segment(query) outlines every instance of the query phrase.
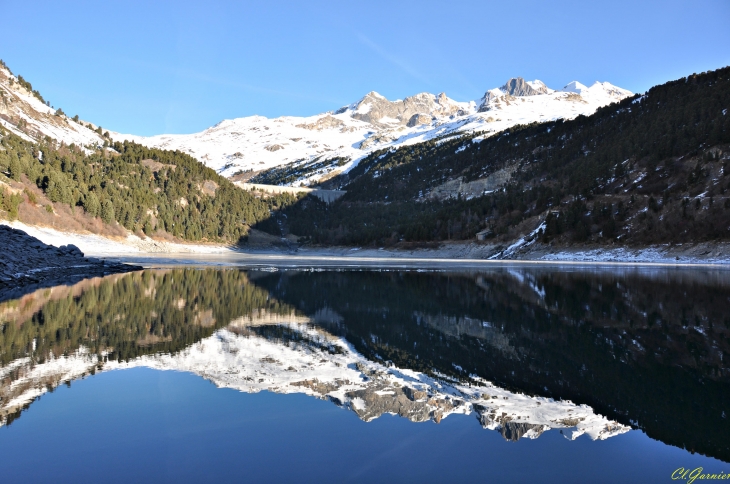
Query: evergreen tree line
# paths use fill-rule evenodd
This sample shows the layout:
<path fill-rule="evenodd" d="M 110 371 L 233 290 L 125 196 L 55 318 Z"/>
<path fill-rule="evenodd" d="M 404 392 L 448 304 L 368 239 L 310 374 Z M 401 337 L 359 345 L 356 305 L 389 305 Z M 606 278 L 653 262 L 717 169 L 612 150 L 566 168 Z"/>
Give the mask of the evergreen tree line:
<path fill-rule="evenodd" d="M 27 180 L 42 189 L 50 201 L 85 210 L 91 217 L 100 217 L 105 224 L 117 223 L 132 231 L 142 231 L 148 235 L 163 232 L 191 241 L 212 241 L 237 242 L 247 234 L 248 226 L 261 222 L 270 216 L 270 211 L 282 205 L 294 202 L 295 198 L 288 194 L 270 197 L 264 200 L 244 191 L 185 153 L 148 148 L 131 142 L 113 143 L 110 149 L 100 149 L 87 155 L 81 147 L 60 145 L 47 138 L 39 143 L 32 143 L 6 132 L 0 141 L 0 171 L 16 181 Z M 3 204 L 17 202 L 3 194 Z"/>
<path fill-rule="evenodd" d="M 304 177 L 307 177 L 317 173 L 322 174 L 337 167 L 344 166 L 349 160 L 348 158 L 340 157 L 322 159 L 324 155 L 307 162 L 300 160 L 283 165 L 271 168 L 251 178 L 250 182 L 253 183 L 275 185 L 283 185 L 290 184 Z"/>

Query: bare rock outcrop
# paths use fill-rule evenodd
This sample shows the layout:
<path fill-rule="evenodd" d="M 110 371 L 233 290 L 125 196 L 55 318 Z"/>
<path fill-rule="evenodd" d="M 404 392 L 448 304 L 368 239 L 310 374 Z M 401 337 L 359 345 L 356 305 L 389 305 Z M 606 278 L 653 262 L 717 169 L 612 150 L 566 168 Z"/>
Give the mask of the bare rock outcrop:
<path fill-rule="evenodd" d="M 312 123 L 304 123 L 296 125 L 296 127 L 311 130 L 321 131 L 325 129 L 332 129 L 341 128 L 345 127 L 345 123 L 342 121 L 330 115 L 327 115 Z"/>
<path fill-rule="evenodd" d="M 516 78 L 511 78 L 505 85 L 501 87 L 501 90 L 513 96 L 530 96 L 544 94 L 548 93 L 545 85 L 539 86 L 536 90 L 521 77 Z"/>
<path fill-rule="evenodd" d="M 425 125 L 430 124 L 432 119 L 431 116 L 424 114 L 414 114 L 409 120 L 407 124 L 408 127 L 413 127 L 421 125 Z"/>
<path fill-rule="evenodd" d="M 353 110 L 352 117 L 372 124 L 385 126 L 396 125 L 408 125 L 418 115 L 428 116 L 429 120 L 433 116 L 449 116 L 459 113 L 463 107 L 449 98 L 443 93 L 436 95 L 428 93 L 420 93 L 402 100 L 390 101 L 376 92 L 370 92 L 351 108 Z"/>
<path fill-rule="evenodd" d="M 498 189 L 505 185 L 510 180 L 517 169 L 517 165 L 513 164 L 498 170 L 484 178 L 479 179 L 468 182 L 464 182 L 462 177 L 450 180 L 432 189 L 428 194 L 428 198 L 443 200 L 460 196 L 467 199 L 473 197 L 477 197 Z"/>

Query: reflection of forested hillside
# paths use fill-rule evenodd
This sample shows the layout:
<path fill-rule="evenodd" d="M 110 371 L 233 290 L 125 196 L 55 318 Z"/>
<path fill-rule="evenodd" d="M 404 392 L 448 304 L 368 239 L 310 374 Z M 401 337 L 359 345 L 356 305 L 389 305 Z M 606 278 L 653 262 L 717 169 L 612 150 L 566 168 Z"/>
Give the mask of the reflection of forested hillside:
<path fill-rule="evenodd" d="M 472 373 L 512 389 L 590 404 L 598 412 L 628 424 L 636 424 L 655 439 L 729 460 L 730 448 L 725 437 L 730 427 L 723 413 L 730 405 L 730 375 L 722 362 L 730 355 L 730 283 L 722 273 L 561 273 L 501 270 L 472 276 L 413 273 L 342 272 L 273 274 L 255 281 L 274 295 L 312 316 L 325 307 L 341 316 L 319 322 L 331 331 L 344 336 L 368 358 L 390 360 L 398 366 L 446 374 L 466 380 Z"/>
<path fill-rule="evenodd" d="M 0 362 L 5 365 L 18 358 L 29 357 L 40 363 L 50 355 L 57 356 L 71 353 L 83 345 L 94 351 L 110 351 L 108 358 L 121 360 L 156 352 L 175 352 L 211 334 L 216 329 L 226 325 L 233 319 L 257 309 L 264 309 L 276 313 L 280 308 L 276 301 L 269 301 L 267 291 L 249 283 L 245 273 L 237 270 L 179 270 L 148 271 L 82 282 L 80 292 L 71 288 L 53 297 L 52 290 L 42 290 L 22 299 L 0 304 L 0 318 L 2 325 L 0 336 Z"/>
<path fill-rule="evenodd" d="M 292 309 L 269 299 L 268 292 L 250 283 L 245 273 L 238 270 L 178 270 L 147 271 L 86 280 L 70 287 L 64 286 L 37 291 L 20 299 L 0 303 L 0 423 L 10 424 L 40 394 L 61 384 L 94 372 L 110 360 L 127 360 L 148 354 L 177 352 L 212 334 L 216 329 L 228 325 L 232 320 L 260 309 L 272 314 L 292 314 Z M 39 363 L 48 363 L 40 374 L 33 370 Z M 67 363 L 58 356 L 73 356 Z"/>

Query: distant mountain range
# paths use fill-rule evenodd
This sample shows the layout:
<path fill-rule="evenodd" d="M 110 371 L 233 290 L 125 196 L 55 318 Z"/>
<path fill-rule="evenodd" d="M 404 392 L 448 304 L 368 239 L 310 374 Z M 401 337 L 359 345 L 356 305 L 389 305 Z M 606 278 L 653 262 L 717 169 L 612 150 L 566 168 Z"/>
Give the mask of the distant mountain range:
<path fill-rule="evenodd" d="M 147 146 L 186 152 L 227 177 L 247 173 L 246 179 L 283 165 L 300 169 L 297 177 L 290 177 L 281 184 L 295 185 L 315 183 L 352 169 L 363 158 L 375 150 L 413 144 L 453 134 L 478 131 L 493 134 L 515 125 L 574 118 L 579 115 L 590 115 L 598 108 L 633 95 L 630 91 L 605 83 L 596 82 L 590 88 L 574 81 L 560 90 L 552 90 L 539 80 L 527 81 L 519 77 L 510 79 L 504 86 L 488 90 L 479 101 L 458 102 L 443 94 L 420 93 L 401 100 L 390 101 L 373 90 L 358 101 L 334 111 L 308 117 L 281 117 L 272 119 L 260 116 L 253 116 L 224 121 L 199 133 L 184 135 L 161 135 L 145 137 L 112 133 L 114 140 L 130 140 Z"/>
<path fill-rule="evenodd" d="M 272 119 L 261 116 L 252 116 L 223 121 L 199 133 L 189 134 L 164 134 L 146 137 L 108 131 L 92 123 L 70 117 L 60 109 L 51 108 L 26 80 L 13 74 L 6 66 L 0 64 L 0 125 L 29 141 L 38 141 L 47 136 L 60 142 L 95 148 L 107 141 L 132 140 L 145 146 L 186 152 L 226 177 L 250 178 L 267 170 L 289 164 L 302 166 L 301 175 L 287 180 L 288 185 L 310 184 L 349 170 L 360 160 L 375 150 L 412 144 L 453 134 L 478 131 L 493 134 L 513 126 L 593 114 L 597 108 L 632 96 L 631 92 L 608 83 L 595 82 L 590 88 L 574 80 L 559 91 L 549 88 L 539 80 L 527 81 L 519 77 L 510 79 L 503 86 L 488 90 L 478 101 L 458 102 L 443 94 L 420 93 L 401 100 L 390 101 L 373 90 L 356 102 L 336 110 L 308 117 L 281 117 Z M 316 169 L 306 169 L 316 162 Z"/>

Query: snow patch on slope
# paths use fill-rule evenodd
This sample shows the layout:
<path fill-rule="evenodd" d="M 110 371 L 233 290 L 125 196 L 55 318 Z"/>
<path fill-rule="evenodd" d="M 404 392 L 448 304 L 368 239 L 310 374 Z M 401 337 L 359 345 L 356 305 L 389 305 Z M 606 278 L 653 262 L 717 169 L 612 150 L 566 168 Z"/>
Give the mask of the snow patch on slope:
<path fill-rule="evenodd" d="M 6 68 L 0 65 L 0 123 L 13 133 L 29 141 L 37 141 L 46 136 L 68 145 L 75 144 L 81 147 L 90 146 L 97 146 L 103 143 L 102 137 L 84 125 L 75 122 L 64 114 L 55 115 L 56 111 L 44 103 L 24 87 L 19 84 L 18 79 Z"/>

